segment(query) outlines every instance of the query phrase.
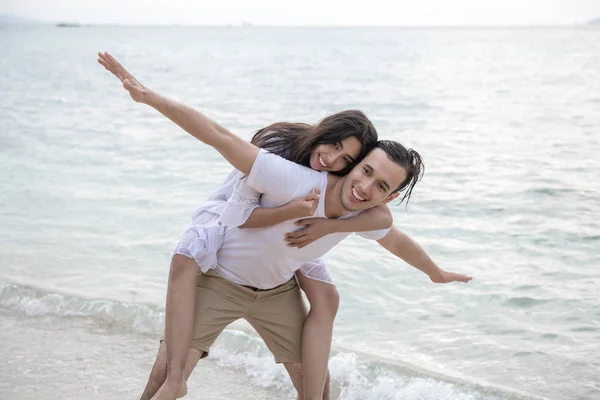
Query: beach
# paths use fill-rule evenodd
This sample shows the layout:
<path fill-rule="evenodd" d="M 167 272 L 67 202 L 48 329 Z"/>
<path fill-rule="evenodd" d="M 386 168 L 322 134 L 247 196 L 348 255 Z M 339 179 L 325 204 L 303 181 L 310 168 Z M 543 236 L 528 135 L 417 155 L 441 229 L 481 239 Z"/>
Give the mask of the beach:
<path fill-rule="evenodd" d="M 25 318 L 17 314 L 0 311 L 0 338 L 3 361 L 0 371 L 3 377 L 0 387 L 0 398 L 7 400 L 48 399 L 73 399 L 138 398 L 142 394 L 158 348 L 158 341 L 156 337 L 114 332 L 110 326 L 97 326 L 88 320 L 75 318 L 60 319 L 55 317 Z M 251 399 L 286 398 L 285 392 L 263 389 L 252 384 L 251 379 L 243 372 L 221 367 L 209 360 L 201 360 L 189 380 L 189 399 Z"/>
<path fill-rule="evenodd" d="M 426 28 L 131 27 L 95 26 L 65 29 L 50 26 L 4 27 L 0 29 L 0 164 L 0 309 L 1 399 L 137 398 L 144 388 L 164 325 L 164 305 L 169 264 L 173 250 L 196 208 L 223 183 L 231 168 L 216 151 L 198 142 L 154 111 L 132 101 L 119 83 L 96 63 L 96 51 L 110 51 L 145 85 L 199 109 L 236 134 L 249 139 L 255 131 L 276 121 L 315 122 L 336 111 L 359 108 L 371 118 L 381 138 L 399 141 L 421 152 L 427 169 L 408 205 L 390 203 L 395 226 L 415 239 L 442 268 L 474 276 L 471 283 L 439 285 L 371 241 L 352 235 L 325 256 L 341 297 L 334 333 L 330 366 L 335 400 L 487 400 L 510 399 L 589 400 L 600 398 L 600 276 L 599 271 L 600 127 L 600 29 L 589 27 L 549 28 Z M 208 359 L 201 361 L 190 381 L 188 398 L 295 398 L 287 376 L 247 324 L 239 323 L 225 331 Z"/>

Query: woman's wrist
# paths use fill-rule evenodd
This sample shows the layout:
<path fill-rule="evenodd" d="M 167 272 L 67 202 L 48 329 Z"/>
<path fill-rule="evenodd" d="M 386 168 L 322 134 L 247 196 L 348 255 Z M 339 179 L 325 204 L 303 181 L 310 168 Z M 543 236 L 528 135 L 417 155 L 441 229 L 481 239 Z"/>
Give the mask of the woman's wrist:
<path fill-rule="evenodd" d="M 292 203 L 290 203 L 285 205 L 280 208 L 283 212 L 287 219 L 305 218 L 307 217 L 303 214 L 303 210 L 297 206 Z"/>
<path fill-rule="evenodd" d="M 152 106 L 153 106 L 157 105 L 160 100 L 160 95 L 159 95 L 155 92 L 149 89 L 145 88 L 141 91 L 142 97 L 140 102 L 147 105 Z"/>

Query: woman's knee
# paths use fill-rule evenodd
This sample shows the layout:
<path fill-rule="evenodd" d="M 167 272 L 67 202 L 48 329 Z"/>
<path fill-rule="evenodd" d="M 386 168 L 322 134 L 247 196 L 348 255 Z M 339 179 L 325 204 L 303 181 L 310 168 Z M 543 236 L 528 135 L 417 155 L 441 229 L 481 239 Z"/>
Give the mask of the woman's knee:
<path fill-rule="evenodd" d="M 173 256 L 170 268 L 170 273 L 173 278 L 177 278 L 183 276 L 194 275 L 198 273 L 199 268 L 195 260 L 180 254 L 177 254 Z"/>
<path fill-rule="evenodd" d="M 319 311 L 331 316 L 334 317 L 337 313 L 339 306 L 340 299 L 339 294 L 335 286 L 327 284 L 321 284 L 318 290 L 312 291 L 310 295 L 307 296 L 310 302 L 312 308 L 318 309 Z"/>

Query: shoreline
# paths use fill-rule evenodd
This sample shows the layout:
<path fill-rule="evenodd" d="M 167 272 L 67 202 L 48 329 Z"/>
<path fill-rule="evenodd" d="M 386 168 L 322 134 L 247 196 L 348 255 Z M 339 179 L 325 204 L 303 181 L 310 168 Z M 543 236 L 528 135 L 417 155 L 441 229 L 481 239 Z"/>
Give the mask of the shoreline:
<path fill-rule="evenodd" d="M 38 347 L 41 340 L 49 348 L 53 347 L 52 337 L 56 336 L 67 342 L 84 342 L 98 354 L 103 355 L 105 350 L 118 360 L 130 360 L 137 370 L 136 382 L 130 388 L 132 398 L 140 395 L 155 357 L 164 316 L 163 311 L 155 305 L 134 303 L 122 303 L 117 300 L 93 299 L 65 293 L 60 294 L 35 286 L 4 282 L 0 287 L 0 324 L 5 320 L 13 321 L 0 336 L 1 343 L 24 342 L 35 343 Z M 465 400 L 502 399 L 544 399 L 508 387 L 475 379 L 432 365 L 423 365 L 405 360 L 394 359 L 366 350 L 352 349 L 342 345 L 333 347 L 329 363 L 332 379 L 332 398 L 361 398 L 374 395 L 382 388 L 388 393 L 407 390 L 414 384 L 428 385 L 435 399 L 450 395 L 466 396 Z M 195 369 L 203 372 L 192 374 L 191 383 L 197 375 L 219 378 L 222 372 L 231 373 L 245 380 L 245 390 L 265 389 L 268 393 L 274 387 L 278 394 L 266 398 L 281 398 L 282 393 L 293 399 L 293 389 L 283 368 L 275 363 L 263 342 L 243 320 L 234 323 L 220 336 L 207 359 L 201 361 Z M 56 363 L 62 364 L 65 357 L 74 371 L 76 363 L 69 352 L 59 346 Z M 31 349 L 25 348 L 16 351 L 11 347 L 4 349 L 0 350 L 14 358 L 24 354 L 31 358 Z M 92 335 L 102 343 L 100 347 L 91 339 Z M 103 364 L 113 364 L 113 359 L 104 359 Z M 46 366 L 53 367 L 52 360 L 46 360 Z M 120 379 L 129 373 L 123 372 L 117 375 Z M 200 379 L 196 384 L 202 386 L 206 383 Z M 9 377 L 11 371 L 0 371 Z M 39 347 L 34 353 L 44 351 Z M 24 383 L 15 378 L 18 382 L 17 386 Z M 0 385 L 0 399 L 3 391 Z"/>
<path fill-rule="evenodd" d="M 28 318 L 0 307 L 0 351 L 3 355 L 3 361 L 0 365 L 0 397 L 4 400 L 34 400 L 83 399 L 90 400 L 112 398 L 139 398 L 143 391 L 158 349 L 158 341 L 154 336 L 129 333 L 112 333 L 110 327 L 100 327 L 93 321 L 82 318 L 59 318 L 52 316 Z M 186 399 L 244 399 L 289 398 L 280 392 L 262 388 L 252 384 L 251 379 L 242 372 L 222 367 L 209 358 L 200 361 L 188 381 L 189 393 Z"/>
<path fill-rule="evenodd" d="M 144 388 L 158 349 L 159 335 L 146 333 L 124 331 L 120 326 L 93 318 L 50 315 L 28 316 L 0 307 L 0 351 L 4 356 L 4 363 L 0 364 L 0 373 L 5 379 L 0 382 L 0 398 L 4 400 L 47 400 L 70 399 L 139 398 Z M 492 386 L 469 385 L 459 379 L 453 384 L 431 372 L 421 374 L 396 365 L 405 374 L 397 375 L 390 370 L 377 377 L 362 374 L 376 367 L 362 364 L 355 353 L 333 352 L 330 360 L 332 399 L 379 399 L 379 395 L 389 396 L 399 388 L 398 396 L 421 396 L 427 393 L 431 399 L 459 398 L 464 400 L 543 399 Z M 258 353 L 231 349 L 218 341 L 208 357 L 199 362 L 188 381 L 189 399 L 295 399 L 295 393 L 283 367 L 274 363 L 271 355 L 263 350 Z M 226 341 L 238 339 L 245 343 L 249 337 L 242 331 L 234 330 L 224 334 Z M 255 347 L 260 340 L 255 337 L 249 347 Z"/>

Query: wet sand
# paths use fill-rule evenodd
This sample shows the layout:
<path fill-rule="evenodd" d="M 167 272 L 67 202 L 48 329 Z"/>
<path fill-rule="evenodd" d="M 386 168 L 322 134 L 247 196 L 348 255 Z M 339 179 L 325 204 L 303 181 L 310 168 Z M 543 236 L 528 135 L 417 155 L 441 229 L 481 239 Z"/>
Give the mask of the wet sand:
<path fill-rule="evenodd" d="M 0 399 L 7 400 L 130 399 L 138 399 L 144 388 L 158 348 L 158 339 L 154 336 L 115 332 L 113 327 L 107 326 L 98 328 L 98 324 L 84 318 L 26 317 L 0 309 L 0 353 L 2 357 L 0 364 Z M 226 369 L 217 365 L 208 358 L 199 362 L 188 383 L 189 393 L 186 399 L 251 399 L 290 398 L 279 393 L 260 388 L 252 384 L 249 377 L 242 372 Z"/>

